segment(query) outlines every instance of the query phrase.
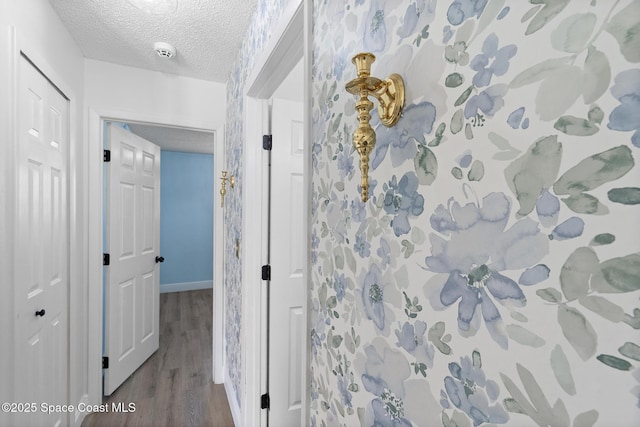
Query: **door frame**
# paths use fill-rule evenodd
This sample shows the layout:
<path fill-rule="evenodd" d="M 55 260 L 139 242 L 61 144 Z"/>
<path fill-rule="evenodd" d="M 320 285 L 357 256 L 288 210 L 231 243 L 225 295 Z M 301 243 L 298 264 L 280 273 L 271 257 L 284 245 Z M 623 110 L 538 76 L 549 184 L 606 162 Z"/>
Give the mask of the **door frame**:
<path fill-rule="evenodd" d="M 72 402 L 71 388 L 74 383 L 74 378 L 84 374 L 76 372 L 70 368 L 83 362 L 76 356 L 81 353 L 77 330 L 81 328 L 75 318 L 79 312 L 78 308 L 73 302 L 81 295 L 83 279 L 88 256 L 83 247 L 82 237 L 84 233 L 82 205 L 84 194 L 78 190 L 82 177 L 82 146 L 78 132 L 79 105 L 81 105 L 72 85 L 52 66 L 38 47 L 29 41 L 29 37 L 22 36 L 14 26 L 8 26 L 8 57 L 5 65 L 1 65 L 7 72 L 9 116 L 7 134 L 11 139 L 9 144 L 1 144 L 0 153 L 6 159 L 3 164 L 6 168 L 0 181 L 6 191 L 6 200 L 10 200 L 9 208 L 2 212 L 0 230 L 5 232 L 1 248 L 3 262 L 0 277 L 4 283 L 14 284 L 15 280 L 15 222 L 17 218 L 17 204 L 13 204 L 18 195 L 18 151 L 16 146 L 18 139 L 18 115 L 19 63 L 22 54 L 69 102 L 68 121 L 69 142 L 67 180 L 67 206 L 69 227 L 68 234 L 68 254 L 69 258 L 67 300 L 67 352 L 67 378 L 66 401 L 76 407 L 88 397 L 84 394 L 78 402 Z M 15 343 L 15 286 L 0 286 L 0 307 L 4 313 L 0 319 L 7 321 L 8 328 L 3 328 L 2 342 Z M 15 388 L 15 377 L 12 371 L 15 366 L 14 350 L 4 353 L 0 360 L 0 368 L 9 367 L 7 384 L 13 394 Z M 83 414 L 77 411 L 67 414 L 67 421 L 71 425 L 76 425 Z M 1 77 L 5 70 L 0 70 Z"/>
<path fill-rule="evenodd" d="M 262 148 L 262 135 L 269 133 L 269 98 L 302 58 L 304 79 L 303 100 L 304 108 L 303 133 L 307 142 L 303 163 L 303 195 L 304 207 L 303 230 L 304 247 L 309 249 L 311 210 L 311 121 L 311 44 L 312 4 L 311 0 L 290 0 L 285 9 L 267 44 L 247 80 L 245 87 L 244 117 L 246 144 L 243 151 L 245 176 L 243 200 L 243 234 L 246 242 L 257 242 L 261 244 L 243 245 L 243 306 L 245 346 L 243 353 L 243 375 L 246 379 L 242 410 L 243 426 L 267 426 L 267 411 L 260 409 L 260 397 L 266 389 L 266 318 L 267 296 L 259 273 L 261 265 L 266 263 L 268 248 L 268 200 L 265 177 L 268 173 L 268 156 Z M 307 332 L 309 323 L 309 277 L 310 259 L 308 249 L 303 255 L 303 282 L 306 286 L 303 309 L 305 314 L 305 342 L 302 357 L 305 367 L 302 371 L 303 390 L 301 418 L 301 426 L 307 421 L 309 396 L 309 357 L 310 339 Z"/>
<path fill-rule="evenodd" d="M 224 125 L 214 128 L 207 124 L 194 122 L 187 119 L 135 112 L 92 108 L 88 105 L 88 156 L 90 160 L 88 166 L 89 208 L 89 234 L 88 241 L 89 253 L 93 254 L 89 261 L 89 304 L 89 367 L 88 377 L 89 403 L 99 405 L 102 401 L 102 342 L 103 320 L 103 268 L 102 264 L 103 240 L 103 190 L 104 186 L 103 171 L 103 130 L 105 121 L 112 121 L 174 127 L 185 129 L 212 132 L 214 137 L 214 208 L 220 188 L 219 180 L 216 176 L 224 167 Z M 213 327 L 212 363 L 213 381 L 221 384 L 224 380 L 224 346 L 223 331 L 225 314 L 224 303 L 223 269 L 224 267 L 223 216 L 220 212 L 214 215 L 213 238 L 214 249 Z"/>

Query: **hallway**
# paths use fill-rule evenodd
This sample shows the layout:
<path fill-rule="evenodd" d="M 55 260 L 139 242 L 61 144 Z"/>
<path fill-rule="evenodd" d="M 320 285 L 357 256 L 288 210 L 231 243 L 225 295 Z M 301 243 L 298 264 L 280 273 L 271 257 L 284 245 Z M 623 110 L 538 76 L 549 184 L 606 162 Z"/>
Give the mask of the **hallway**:
<path fill-rule="evenodd" d="M 111 396 L 105 401 L 109 409 L 109 413 L 95 413 L 87 416 L 82 427 L 133 426 L 210 426 L 223 427 L 234 426 L 224 386 L 212 383 L 212 289 L 202 290 L 160 294 L 160 338 L 159 350 L 152 356 Z M 113 404 L 128 408 L 131 403 L 135 404 L 135 412 L 113 412 Z"/>

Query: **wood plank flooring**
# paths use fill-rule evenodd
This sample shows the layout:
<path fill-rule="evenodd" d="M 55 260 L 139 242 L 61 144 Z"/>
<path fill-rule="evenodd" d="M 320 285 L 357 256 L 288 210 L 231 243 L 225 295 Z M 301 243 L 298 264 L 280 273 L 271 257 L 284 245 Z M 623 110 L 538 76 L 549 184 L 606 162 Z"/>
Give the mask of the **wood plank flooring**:
<path fill-rule="evenodd" d="M 112 409 L 112 404 L 122 403 L 125 407 L 131 403 L 135 403 L 135 411 L 127 413 L 117 412 L 89 414 L 82 423 L 83 427 L 135 426 L 199 427 L 203 426 L 222 427 L 234 427 L 224 386 L 212 383 L 212 289 L 202 290 L 160 294 L 160 325 L 159 350 L 152 356 L 104 402 Z"/>

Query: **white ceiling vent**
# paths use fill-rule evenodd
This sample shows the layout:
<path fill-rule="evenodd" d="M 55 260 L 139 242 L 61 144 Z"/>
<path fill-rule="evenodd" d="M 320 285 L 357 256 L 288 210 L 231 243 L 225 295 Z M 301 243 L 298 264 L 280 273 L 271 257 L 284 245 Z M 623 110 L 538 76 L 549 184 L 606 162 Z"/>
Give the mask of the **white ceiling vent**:
<path fill-rule="evenodd" d="M 168 58 L 168 59 L 172 58 L 176 55 L 176 51 L 175 47 L 168 43 L 162 42 L 157 42 L 155 43 L 154 44 L 154 49 L 159 56 L 164 58 Z"/>

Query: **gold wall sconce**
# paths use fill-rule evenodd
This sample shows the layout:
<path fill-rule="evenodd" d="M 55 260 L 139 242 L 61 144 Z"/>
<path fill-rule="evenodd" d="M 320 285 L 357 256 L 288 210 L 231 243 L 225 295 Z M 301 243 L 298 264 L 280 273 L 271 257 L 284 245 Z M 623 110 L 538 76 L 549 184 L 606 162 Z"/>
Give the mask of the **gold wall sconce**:
<path fill-rule="evenodd" d="M 231 175 L 228 179 L 227 176 L 228 171 L 222 171 L 221 184 L 220 194 L 221 196 L 221 207 L 224 207 L 224 202 L 225 196 L 227 193 L 226 186 L 227 180 L 229 183 L 229 185 L 232 190 L 235 186 L 235 176 Z"/>
<path fill-rule="evenodd" d="M 359 53 L 353 57 L 352 61 L 355 65 L 357 70 L 357 77 L 346 84 L 346 90 L 350 93 L 359 96 L 355 109 L 358 114 L 358 127 L 353 134 L 353 143 L 360 156 L 361 182 L 361 194 L 363 203 L 368 200 L 369 181 L 368 183 L 369 157 L 375 146 L 376 136 L 374 129 L 370 125 L 370 112 L 373 108 L 373 104 L 367 96 L 372 95 L 378 100 L 378 112 L 381 122 L 388 127 L 392 127 L 398 122 L 404 105 L 405 97 L 404 81 L 400 75 L 395 73 L 390 75 L 387 79 L 383 80 L 370 75 L 371 65 L 375 60 L 375 56 L 370 53 Z"/>

